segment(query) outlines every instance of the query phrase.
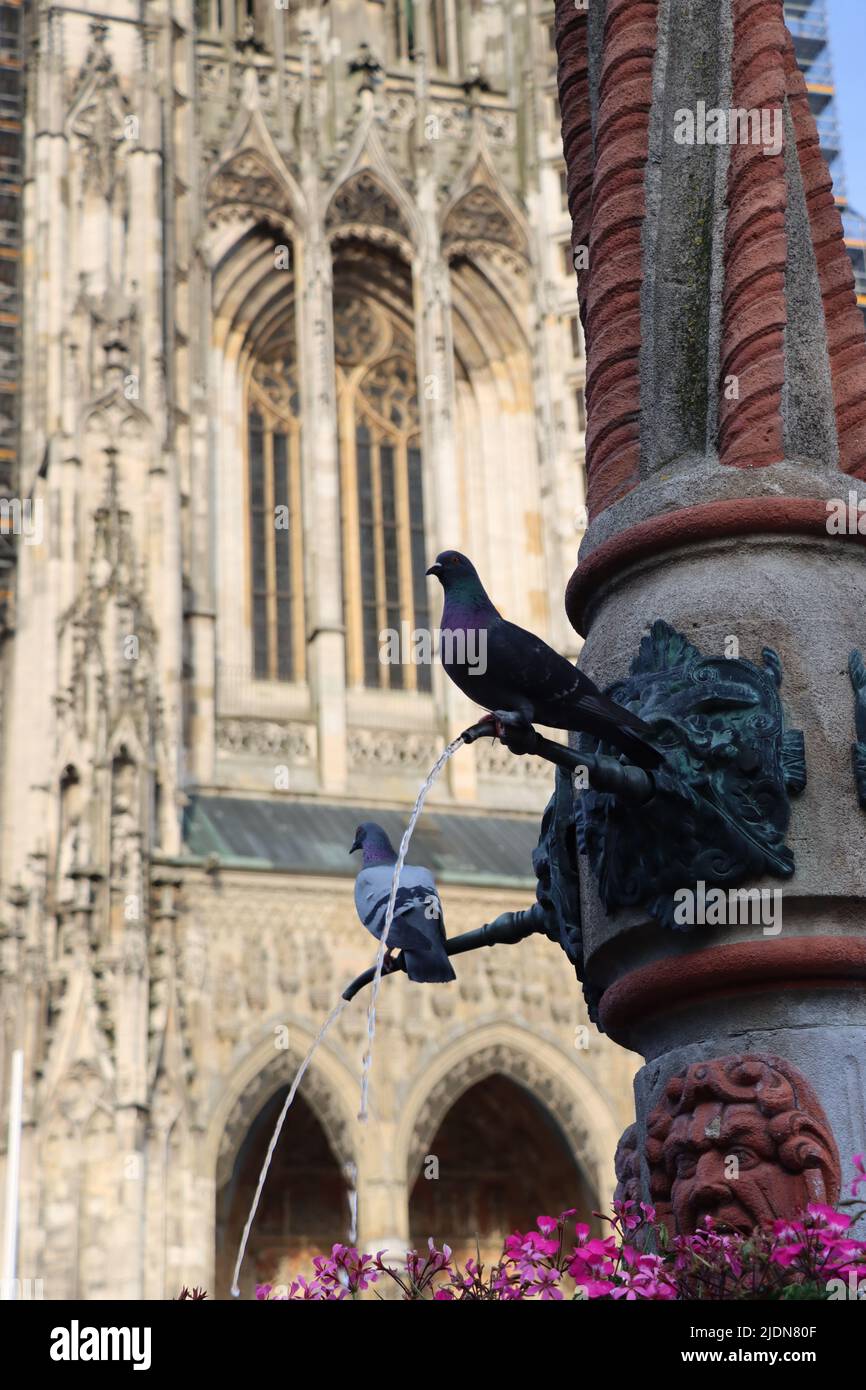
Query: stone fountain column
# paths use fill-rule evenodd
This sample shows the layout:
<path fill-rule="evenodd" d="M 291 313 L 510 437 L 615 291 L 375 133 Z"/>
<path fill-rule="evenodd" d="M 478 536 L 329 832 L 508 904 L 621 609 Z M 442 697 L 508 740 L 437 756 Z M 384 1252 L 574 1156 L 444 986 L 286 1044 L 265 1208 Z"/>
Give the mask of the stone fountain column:
<path fill-rule="evenodd" d="M 717 730 L 688 764 L 699 796 L 702 773 L 739 755 L 750 794 L 724 808 L 749 839 L 755 808 L 772 804 L 787 847 L 727 876 L 749 887 L 782 890 L 781 917 L 773 922 L 728 920 L 683 931 L 651 910 L 659 863 L 681 853 L 679 885 L 696 893 L 730 850 L 676 816 L 670 804 L 632 809 L 643 824 L 631 863 L 608 836 L 593 863 L 579 857 L 583 980 L 602 1029 L 647 1059 L 636 1081 L 636 1127 L 625 1136 L 617 1159 L 623 1191 L 654 1199 L 682 1231 L 713 1210 L 734 1221 L 792 1211 L 806 1199 L 834 1200 L 850 1177 L 850 1155 L 866 1150 L 866 826 L 852 760 L 859 667 L 849 654 L 866 642 L 866 340 L 837 209 L 780 0 L 587 0 L 557 0 L 558 74 L 575 257 L 587 347 L 587 465 L 590 523 L 567 595 L 569 619 L 586 640 L 580 664 L 603 688 L 627 676 L 647 627 L 660 618 L 686 640 L 677 675 L 681 692 L 700 679 L 724 681 L 724 660 L 735 661 L 747 708 L 730 754 Z M 743 720 L 773 718 L 758 698 L 769 669 L 778 688 L 786 729 L 802 731 L 808 782 L 792 772 L 798 735 L 778 733 L 766 787 L 742 750 Z M 619 896 L 630 904 L 612 910 L 605 870 L 635 880 Z M 707 729 L 693 709 L 682 718 L 699 743 Z M 678 663 L 668 629 L 666 661 Z"/>

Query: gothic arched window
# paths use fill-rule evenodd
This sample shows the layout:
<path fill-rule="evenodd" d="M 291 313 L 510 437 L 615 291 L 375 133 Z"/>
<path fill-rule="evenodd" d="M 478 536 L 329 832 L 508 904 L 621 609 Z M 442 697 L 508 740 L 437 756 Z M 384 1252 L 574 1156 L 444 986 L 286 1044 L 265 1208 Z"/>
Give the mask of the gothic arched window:
<path fill-rule="evenodd" d="M 347 667 L 349 683 L 368 687 L 430 691 L 430 663 L 384 662 L 381 658 L 385 632 L 429 632 L 427 597 L 421 434 L 413 344 L 402 326 L 380 305 L 350 293 L 335 299 L 335 341 L 338 370 L 340 447 L 344 506 L 344 586 L 347 633 Z"/>
<path fill-rule="evenodd" d="M 296 375 L 284 356 L 254 364 L 248 384 L 248 463 L 250 580 L 253 669 L 256 678 L 295 681 L 304 679 L 303 586 L 301 536 L 300 455 L 300 402 Z"/>

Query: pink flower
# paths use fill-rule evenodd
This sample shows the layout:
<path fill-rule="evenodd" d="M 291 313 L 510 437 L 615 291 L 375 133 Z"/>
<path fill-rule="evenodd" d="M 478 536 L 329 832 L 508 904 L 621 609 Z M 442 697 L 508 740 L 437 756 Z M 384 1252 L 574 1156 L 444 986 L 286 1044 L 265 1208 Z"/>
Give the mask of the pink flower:
<path fill-rule="evenodd" d="M 330 1258 L 320 1256 L 314 1258 L 313 1263 L 317 1279 L 324 1288 L 334 1292 L 338 1289 L 352 1293 L 365 1290 L 379 1278 L 373 1257 L 367 1254 L 360 1254 L 356 1248 L 336 1243 L 332 1248 Z"/>
<path fill-rule="evenodd" d="M 503 1299 L 512 1299 L 515 1295 L 515 1289 L 517 1286 L 517 1281 L 513 1275 L 508 1274 L 505 1269 L 500 1269 L 493 1282 L 493 1287 Z"/>
<path fill-rule="evenodd" d="M 651 1203 L 617 1202 L 606 1237 L 593 1236 L 587 1222 L 574 1224 L 575 1242 L 569 1253 L 562 1249 L 563 1236 L 575 1213 L 572 1209 L 557 1216 L 538 1215 L 535 1230 L 508 1235 L 501 1253 L 488 1267 L 469 1257 L 461 1268 L 454 1265 L 450 1247 L 437 1248 L 431 1237 L 424 1252 L 408 1251 L 404 1271 L 383 1264 L 384 1250 L 373 1257 L 345 1244 L 334 1244 L 329 1255 L 313 1259 L 314 1277 L 308 1281 L 299 1275 L 290 1285 L 261 1284 L 255 1289 L 257 1301 L 340 1301 L 357 1295 L 384 1274 L 396 1281 L 406 1301 L 522 1300 L 561 1301 L 571 1295 L 561 1286 L 566 1273 L 575 1280 L 575 1298 L 608 1299 L 614 1301 L 783 1298 L 790 1292 L 810 1298 L 833 1276 L 866 1278 L 866 1242 L 850 1236 L 852 1218 L 821 1202 L 746 1235 L 728 1232 L 707 1217 L 695 1234 L 668 1237 Z M 866 1154 L 855 1154 L 854 1196 L 866 1183 Z M 630 1234 L 638 1228 L 647 1230 L 650 1242 Z"/>
<path fill-rule="evenodd" d="M 614 1201 L 613 1208 L 615 1215 L 622 1224 L 625 1230 L 633 1230 L 641 1224 L 641 1218 L 635 1209 L 636 1203 L 630 1199 L 623 1201 Z"/>
<path fill-rule="evenodd" d="M 802 1243 L 794 1244 L 776 1247 L 773 1251 L 771 1257 L 773 1262 L 783 1267 L 789 1267 L 795 1263 L 798 1257 L 803 1251 L 805 1247 Z"/>
<path fill-rule="evenodd" d="M 543 1302 L 552 1300 L 559 1301 L 563 1300 L 563 1294 L 559 1286 L 559 1274 L 557 1270 L 551 1269 L 543 1269 L 538 1271 L 535 1280 L 529 1287 L 529 1292 L 540 1295 Z"/>
<path fill-rule="evenodd" d="M 777 1219 L 773 1224 L 772 1229 L 774 1234 L 778 1237 L 785 1240 L 796 1239 L 803 1237 L 805 1229 L 802 1223 L 794 1222 L 784 1219 Z"/>
<path fill-rule="evenodd" d="M 506 1256 L 515 1261 L 523 1260 L 532 1263 L 539 1262 L 544 1256 L 555 1255 L 558 1250 L 558 1241 L 547 1239 L 537 1231 L 524 1234 L 516 1232 L 507 1238 L 505 1248 Z"/>
<path fill-rule="evenodd" d="M 616 1286 L 611 1282 L 606 1280 L 590 1279 L 581 1279 L 578 1286 L 585 1294 L 588 1299 L 605 1297 L 612 1293 Z"/>
<path fill-rule="evenodd" d="M 447 1244 L 443 1246 L 442 1251 L 436 1250 L 432 1237 L 428 1239 L 428 1260 L 432 1267 L 438 1272 L 445 1269 L 450 1265 L 452 1256 L 452 1250 Z"/>
<path fill-rule="evenodd" d="M 851 1218 L 826 1205 L 818 1203 L 810 1203 L 807 1207 L 807 1213 L 817 1221 L 822 1220 L 829 1226 L 844 1231 L 851 1223 Z"/>
<path fill-rule="evenodd" d="M 614 1272 L 615 1264 L 613 1259 L 593 1252 L 586 1254 L 588 1247 L 584 1247 L 574 1251 L 573 1256 L 568 1266 L 568 1273 L 578 1282 L 583 1284 L 587 1283 L 587 1276 L 591 1278 L 595 1276 L 608 1276 Z"/>

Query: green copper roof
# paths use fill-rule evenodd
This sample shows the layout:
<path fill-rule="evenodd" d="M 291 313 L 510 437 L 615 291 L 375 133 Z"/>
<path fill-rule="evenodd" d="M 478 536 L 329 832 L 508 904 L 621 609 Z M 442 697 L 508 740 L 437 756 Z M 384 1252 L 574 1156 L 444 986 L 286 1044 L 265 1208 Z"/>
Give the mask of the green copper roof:
<path fill-rule="evenodd" d="M 408 814 L 391 811 L 371 812 L 369 807 L 321 802 L 299 802 L 208 795 L 192 797 L 185 814 L 184 839 L 187 853 L 197 856 L 216 854 L 227 867 L 256 867 L 288 872 L 353 877 L 357 870 L 356 858 L 348 853 L 357 824 L 374 818 L 384 827 L 396 848 L 408 822 Z M 534 887 L 531 856 L 539 835 L 540 817 L 521 818 L 424 810 L 413 836 L 409 861 L 426 864 L 442 880 L 479 886 Z"/>

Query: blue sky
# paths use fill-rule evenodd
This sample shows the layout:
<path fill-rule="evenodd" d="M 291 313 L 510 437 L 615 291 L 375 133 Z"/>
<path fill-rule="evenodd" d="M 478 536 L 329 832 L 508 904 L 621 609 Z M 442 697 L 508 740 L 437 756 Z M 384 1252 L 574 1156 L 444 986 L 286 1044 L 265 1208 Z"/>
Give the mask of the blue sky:
<path fill-rule="evenodd" d="M 831 46 L 837 89 L 837 106 L 843 134 L 843 156 L 847 177 L 849 201 L 857 210 L 866 215 L 866 0 L 829 0 Z"/>

